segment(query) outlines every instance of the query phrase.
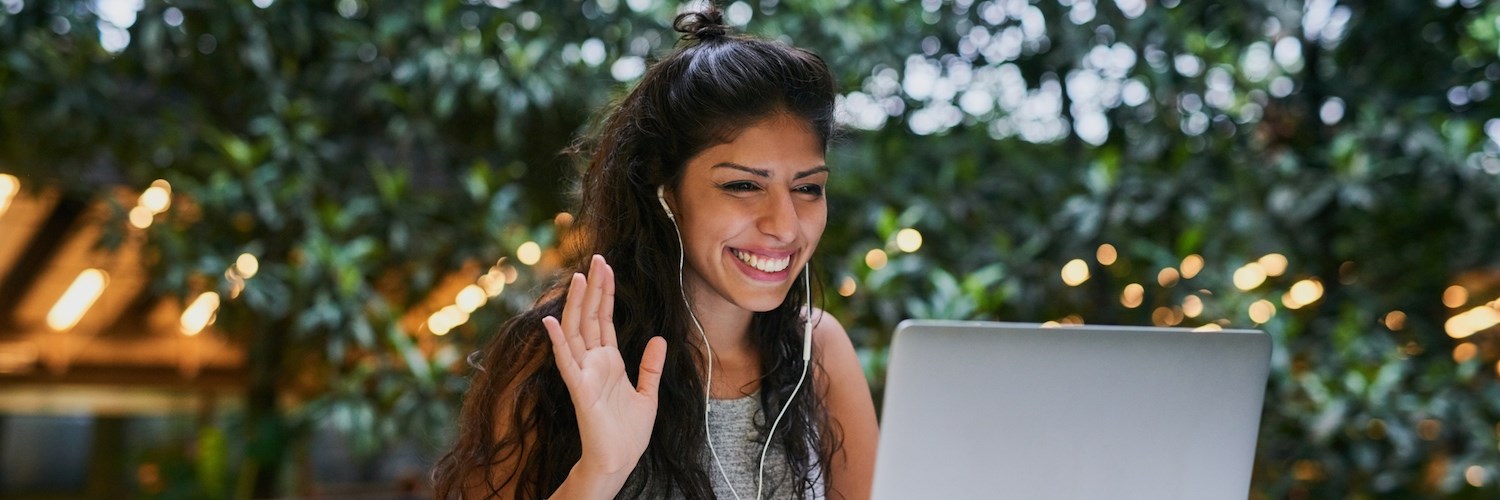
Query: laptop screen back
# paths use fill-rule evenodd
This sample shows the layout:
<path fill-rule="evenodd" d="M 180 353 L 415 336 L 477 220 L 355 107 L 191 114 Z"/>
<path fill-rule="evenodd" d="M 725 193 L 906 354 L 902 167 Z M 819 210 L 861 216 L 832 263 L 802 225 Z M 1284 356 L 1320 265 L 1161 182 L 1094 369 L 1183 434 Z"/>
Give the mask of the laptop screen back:
<path fill-rule="evenodd" d="M 1247 330 L 1204 332 L 1176 329 L 1099 326 L 1048 328 L 1025 324 L 929 321 L 905 321 L 897 328 L 890 357 L 874 486 L 875 499 L 931 498 L 1243 498 L 1247 496 L 1270 354 L 1270 338 L 1262 332 Z"/>

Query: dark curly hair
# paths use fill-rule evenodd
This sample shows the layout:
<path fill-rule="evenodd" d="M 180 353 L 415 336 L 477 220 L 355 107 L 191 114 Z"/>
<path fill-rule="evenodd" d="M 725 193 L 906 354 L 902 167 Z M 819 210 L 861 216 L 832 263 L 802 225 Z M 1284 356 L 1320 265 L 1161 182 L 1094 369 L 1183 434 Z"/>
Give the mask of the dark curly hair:
<path fill-rule="evenodd" d="M 704 149 L 726 141 L 748 124 L 779 114 L 804 120 L 826 147 L 836 134 L 834 115 L 835 80 L 821 57 L 783 43 L 730 33 L 716 7 L 677 16 L 672 26 L 682 34 L 678 47 L 650 67 L 636 86 L 610 109 L 597 130 L 576 147 L 587 160 L 579 191 L 579 208 L 564 276 L 586 271 L 587 255 L 602 254 L 615 270 L 617 286 L 615 317 L 619 346 L 632 382 L 650 337 L 663 335 L 669 346 L 660 388 L 658 411 L 649 446 L 618 496 L 622 498 L 657 498 L 676 493 L 692 499 L 714 498 L 706 458 L 701 342 L 692 328 L 677 277 L 680 248 L 672 227 L 655 200 L 657 185 L 678 186 L 687 161 Z M 567 389 L 555 366 L 540 318 L 561 315 L 568 281 L 561 278 L 549 286 L 532 308 L 507 321 L 484 349 L 463 406 L 455 445 L 434 467 L 437 498 L 451 498 L 481 489 L 493 497 L 508 488 L 521 498 L 546 498 L 564 481 L 582 453 L 576 418 Z M 786 402 L 801 372 L 801 333 L 806 292 L 794 286 L 777 309 L 753 315 L 750 336 L 761 357 L 761 439 L 782 405 L 791 404 L 775 436 L 786 455 L 795 492 L 775 492 L 775 498 L 800 497 L 816 483 L 827 484 L 830 460 L 842 444 L 821 402 L 818 384 L 807 384 L 795 400 Z"/>

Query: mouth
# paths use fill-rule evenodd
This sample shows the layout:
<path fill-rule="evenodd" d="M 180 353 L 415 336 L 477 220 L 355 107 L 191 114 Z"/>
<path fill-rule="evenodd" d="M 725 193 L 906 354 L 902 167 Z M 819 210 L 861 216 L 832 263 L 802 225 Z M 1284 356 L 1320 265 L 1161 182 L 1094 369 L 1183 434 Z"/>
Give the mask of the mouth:
<path fill-rule="evenodd" d="M 763 281 L 778 281 L 786 279 L 794 256 L 794 252 L 776 255 L 771 255 L 733 248 L 728 248 L 728 252 L 742 265 L 738 266 L 751 277 Z"/>

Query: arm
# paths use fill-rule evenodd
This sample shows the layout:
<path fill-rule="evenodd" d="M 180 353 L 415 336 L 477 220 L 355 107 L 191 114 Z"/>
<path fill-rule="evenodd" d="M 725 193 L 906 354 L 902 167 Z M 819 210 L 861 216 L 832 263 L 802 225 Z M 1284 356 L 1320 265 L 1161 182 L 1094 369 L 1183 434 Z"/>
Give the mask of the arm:
<path fill-rule="evenodd" d="M 825 406 L 841 435 L 843 445 L 830 464 L 832 470 L 828 493 L 829 498 L 866 499 L 871 495 L 878 430 L 873 401 L 861 364 L 845 329 L 833 316 L 815 308 L 812 318 L 815 324 L 813 332 L 815 345 L 814 356 L 823 369 L 813 372 L 824 377 L 819 381 Z"/>

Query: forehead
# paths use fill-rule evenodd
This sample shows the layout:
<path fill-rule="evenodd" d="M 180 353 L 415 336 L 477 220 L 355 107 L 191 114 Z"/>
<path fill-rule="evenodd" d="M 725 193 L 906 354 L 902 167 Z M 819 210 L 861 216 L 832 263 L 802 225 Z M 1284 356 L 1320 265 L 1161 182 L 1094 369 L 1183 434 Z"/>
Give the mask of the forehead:
<path fill-rule="evenodd" d="M 715 165 L 726 162 L 772 171 L 774 175 L 781 172 L 792 173 L 823 166 L 826 161 L 822 143 L 819 137 L 805 121 L 794 117 L 778 114 L 755 122 L 743 128 L 727 142 L 714 145 L 702 151 L 688 162 L 688 175 L 705 174 Z"/>

